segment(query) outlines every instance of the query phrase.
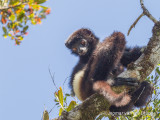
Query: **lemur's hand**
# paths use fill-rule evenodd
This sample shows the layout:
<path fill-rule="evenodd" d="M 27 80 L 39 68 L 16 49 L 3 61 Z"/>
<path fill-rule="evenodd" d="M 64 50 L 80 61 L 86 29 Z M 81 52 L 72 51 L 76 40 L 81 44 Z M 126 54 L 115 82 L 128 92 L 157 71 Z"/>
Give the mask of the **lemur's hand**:
<path fill-rule="evenodd" d="M 114 86 L 126 85 L 129 86 L 135 86 L 133 87 L 139 86 L 139 83 L 137 79 L 133 78 L 126 78 L 118 77 L 113 80 L 115 80 L 113 84 L 111 85 Z"/>

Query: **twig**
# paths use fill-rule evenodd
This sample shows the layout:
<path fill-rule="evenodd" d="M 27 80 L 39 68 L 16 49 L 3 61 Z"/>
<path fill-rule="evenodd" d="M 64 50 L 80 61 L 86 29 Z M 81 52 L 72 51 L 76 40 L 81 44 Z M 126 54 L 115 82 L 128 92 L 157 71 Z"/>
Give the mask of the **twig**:
<path fill-rule="evenodd" d="M 144 5 L 144 4 L 143 0 L 140 0 L 141 7 L 143 10 L 143 14 L 145 15 L 155 23 L 157 23 L 157 21 L 149 12 Z"/>
<path fill-rule="evenodd" d="M 55 107 L 56 105 L 56 103 L 48 113 L 50 114 Z"/>
<path fill-rule="evenodd" d="M 64 89 L 64 85 L 67 80 L 69 77 L 67 77 L 63 83 L 63 91 Z"/>
<path fill-rule="evenodd" d="M 19 4 L 15 5 L 10 5 L 7 7 L 1 7 L 0 10 L 3 10 L 13 8 L 17 7 L 21 5 L 27 5 L 29 3 L 27 2 L 20 2 Z"/>
<path fill-rule="evenodd" d="M 131 31 L 134 26 L 135 28 L 135 26 L 140 19 L 140 18 L 144 16 L 144 13 L 142 13 L 135 21 L 131 26 L 128 31 L 127 35 L 129 36 L 130 32 Z"/>
<path fill-rule="evenodd" d="M 48 68 L 49 72 L 54 85 L 56 87 L 57 91 L 58 89 L 55 83 L 54 78 L 54 74 L 52 75 L 50 68 L 49 66 Z"/>

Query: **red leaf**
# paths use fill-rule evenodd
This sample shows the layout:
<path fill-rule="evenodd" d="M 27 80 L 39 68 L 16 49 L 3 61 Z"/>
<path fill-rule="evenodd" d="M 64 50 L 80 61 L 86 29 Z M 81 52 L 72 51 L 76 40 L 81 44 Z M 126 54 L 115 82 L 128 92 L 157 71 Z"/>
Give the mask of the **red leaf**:
<path fill-rule="evenodd" d="M 50 8 L 45 11 L 46 14 L 50 14 L 51 10 Z"/>
<path fill-rule="evenodd" d="M 2 17 L 1 21 L 3 25 L 4 24 L 7 22 L 7 21 L 8 20 Z"/>

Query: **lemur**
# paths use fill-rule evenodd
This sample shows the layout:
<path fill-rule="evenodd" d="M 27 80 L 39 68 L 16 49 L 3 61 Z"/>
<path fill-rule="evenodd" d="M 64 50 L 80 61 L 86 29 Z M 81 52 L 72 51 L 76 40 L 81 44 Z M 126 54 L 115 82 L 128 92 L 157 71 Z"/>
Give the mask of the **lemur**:
<path fill-rule="evenodd" d="M 79 63 L 75 66 L 71 75 L 70 84 L 73 93 L 77 96 L 79 100 L 83 101 L 87 98 L 93 94 L 97 92 L 105 97 L 111 104 L 110 109 L 111 112 L 122 112 L 131 111 L 134 106 L 139 107 L 145 105 L 150 95 L 151 95 L 152 87 L 146 80 L 139 84 L 139 82 L 134 78 L 123 78 L 117 77 L 120 73 L 124 71 L 124 67 L 127 67 L 128 64 L 137 60 L 142 53 L 140 47 L 130 48 L 125 48 L 126 41 L 125 40 L 125 36 L 120 32 L 113 32 L 110 37 L 105 38 L 103 42 L 99 42 L 99 40 L 92 31 L 88 29 L 83 28 L 74 32 L 68 39 L 65 44 L 67 48 L 69 48 L 73 54 L 79 56 Z M 113 86 L 119 86 L 121 85 L 125 85 L 137 87 L 133 92 L 128 92 L 116 93 L 110 88 Z"/>

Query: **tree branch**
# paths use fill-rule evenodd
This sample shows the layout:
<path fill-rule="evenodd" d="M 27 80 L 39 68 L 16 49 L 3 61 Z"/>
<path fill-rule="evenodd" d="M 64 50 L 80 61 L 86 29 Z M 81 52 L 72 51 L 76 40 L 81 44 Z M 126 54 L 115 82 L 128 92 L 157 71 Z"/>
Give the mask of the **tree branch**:
<path fill-rule="evenodd" d="M 134 77 L 140 80 L 141 81 L 143 81 L 154 69 L 157 65 L 158 64 L 160 63 L 160 22 L 157 22 L 154 26 L 152 32 L 152 37 L 151 37 L 146 49 L 145 48 L 144 52 L 137 61 L 136 60 L 133 64 L 129 65 L 128 70 L 122 73 L 119 77 L 123 76 L 124 77 Z"/>
<path fill-rule="evenodd" d="M 143 12 L 135 21 L 131 26 L 128 31 L 127 35 L 129 35 L 131 30 L 132 30 L 133 27 L 135 27 L 139 20 L 145 15 L 146 16 L 155 23 L 159 22 L 150 14 L 150 13 L 146 8 L 144 5 L 144 4 L 143 0 L 140 0 L 141 7 L 143 11 Z"/>
<path fill-rule="evenodd" d="M 146 8 L 144 5 L 144 4 L 143 0 L 140 0 L 141 7 L 143 10 L 144 15 L 145 15 L 149 18 L 155 23 L 157 23 L 157 21 L 150 13 Z"/>
<path fill-rule="evenodd" d="M 69 112 L 63 111 L 61 116 L 58 118 L 61 120 L 94 120 L 99 113 L 103 111 L 107 111 L 109 109 L 110 105 L 109 103 L 102 95 L 98 94 L 95 94 L 91 96 L 87 99 L 81 104 L 76 107 L 70 111 Z"/>
<path fill-rule="evenodd" d="M 127 36 L 129 36 L 130 32 L 131 31 L 134 26 L 135 28 L 135 26 L 137 23 L 141 18 L 142 16 L 143 18 L 144 14 L 143 12 L 135 21 L 131 26 L 128 31 Z"/>

